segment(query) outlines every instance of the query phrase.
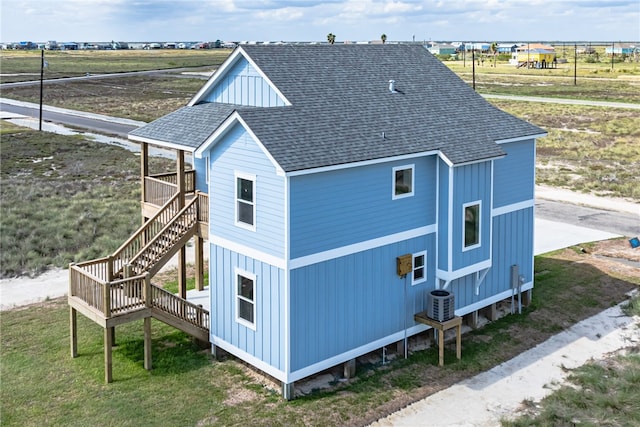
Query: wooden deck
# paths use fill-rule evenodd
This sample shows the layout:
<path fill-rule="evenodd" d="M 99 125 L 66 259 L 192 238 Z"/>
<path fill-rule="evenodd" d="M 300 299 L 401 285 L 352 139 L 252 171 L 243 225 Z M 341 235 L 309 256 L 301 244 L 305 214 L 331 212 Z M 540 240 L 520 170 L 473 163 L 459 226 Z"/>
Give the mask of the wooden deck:
<path fill-rule="evenodd" d="M 203 232 L 208 231 L 208 198 L 206 194 L 194 191 L 187 201 L 185 196 L 175 192 L 171 194 L 163 190 L 153 193 L 155 202 L 164 202 L 160 207 L 146 200 L 148 206 L 154 206 L 154 213 L 124 244 L 108 257 L 70 265 L 68 303 L 70 307 L 71 357 L 77 357 L 77 311 L 104 328 L 105 332 L 105 382 L 112 382 L 111 363 L 111 348 L 113 344 L 113 331 L 116 326 L 136 320 L 145 319 L 145 368 L 151 369 L 150 318 L 154 318 L 179 329 L 204 342 L 209 342 L 210 313 L 200 305 L 196 305 L 151 283 L 153 277 L 167 261 L 183 248 L 192 237 L 197 237 L 198 245 L 202 250 Z M 163 181 L 158 178 L 158 189 L 172 185 L 170 177 Z M 200 258 L 197 270 L 201 272 L 203 263 Z M 201 276 L 198 287 L 202 287 Z"/>

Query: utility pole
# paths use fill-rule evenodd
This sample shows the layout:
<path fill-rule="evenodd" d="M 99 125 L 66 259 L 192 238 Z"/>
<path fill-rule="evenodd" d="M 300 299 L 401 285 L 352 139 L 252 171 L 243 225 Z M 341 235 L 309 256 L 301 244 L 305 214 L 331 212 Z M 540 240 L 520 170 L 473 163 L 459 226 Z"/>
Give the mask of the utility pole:
<path fill-rule="evenodd" d="M 611 60 L 611 66 L 612 72 L 614 68 L 614 64 L 615 46 L 615 42 L 612 42 Z"/>
<path fill-rule="evenodd" d="M 475 48 L 473 45 L 472 52 L 472 66 L 473 84 L 473 89 L 475 92 L 476 87 L 475 70 Z"/>
<path fill-rule="evenodd" d="M 40 95 L 39 116 L 39 131 L 42 131 L 42 123 L 43 101 L 43 87 L 44 65 L 44 49 L 42 49 L 41 52 L 41 63 L 40 84 Z"/>
<path fill-rule="evenodd" d="M 577 85 L 577 44 L 574 44 L 574 86 Z"/>

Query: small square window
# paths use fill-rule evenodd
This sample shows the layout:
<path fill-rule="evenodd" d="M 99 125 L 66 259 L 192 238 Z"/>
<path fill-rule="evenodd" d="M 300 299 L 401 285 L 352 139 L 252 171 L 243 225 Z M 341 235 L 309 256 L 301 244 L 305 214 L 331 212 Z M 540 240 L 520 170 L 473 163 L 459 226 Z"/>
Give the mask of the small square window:
<path fill-rule="evenodd" d="M 426 281 L 426 251 L 424 251 L 413 255 L 413 263 L 412 282 L 412 286 L 422 282 Z"/>
<path fill-rule="evenodd" d="M 480 205 L 479 201 L 474 203 L 464 205 L 464 248 L 467 249 L 480 245 Z"/>
<path fill-rule="evenodd" d="M 414 165 L 407 165 L 404 166 L 393 168 L 393 189 L 392 198 L 395 199 L 413 196 L 414 192 Z"/>

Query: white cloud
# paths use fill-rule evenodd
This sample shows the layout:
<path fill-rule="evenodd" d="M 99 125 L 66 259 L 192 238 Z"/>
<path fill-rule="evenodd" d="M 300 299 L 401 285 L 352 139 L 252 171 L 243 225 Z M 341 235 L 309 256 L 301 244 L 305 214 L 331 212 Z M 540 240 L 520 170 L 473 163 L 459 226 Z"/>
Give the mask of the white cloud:
<path fill-rule="evenodd" d="M 135 0 L 1 0 L 0 5 L 0 39 L 5 42 L 22 40 L 43 41 L 54 39 L 61 41 L 107 41 L 113 39 L 136 41 L 149 40 L 209 40 L 218 38 L 226 40 L 325 40 L 328 32 L 336 33 L 338 41 L 377 39 L 383 31 L 391 40 L 431 39 L 438 40 L 590 40 L 640 40 L 640 12 L 637 0 L 458 0 L 454 1 L 432 0 Z"/>

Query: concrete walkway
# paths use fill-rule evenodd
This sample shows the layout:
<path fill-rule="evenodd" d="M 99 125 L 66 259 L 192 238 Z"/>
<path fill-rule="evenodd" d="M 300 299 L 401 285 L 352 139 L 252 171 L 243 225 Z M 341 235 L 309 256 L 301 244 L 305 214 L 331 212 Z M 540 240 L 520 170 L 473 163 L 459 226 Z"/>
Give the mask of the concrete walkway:
<path fill-rule="evenodd" d="M 466 426 L 499 426 L 501 418 L 513 418 L 524 400 L 538 401 L 549 394 L 563 382 L 567 374 L 566 370 L 577 368 L 592 359 L 599 359 L 611 352 L 630 346 L 640 347 L 640 317 L 633 318 L 623 315 L 619 305 L 581 322 L 514 358 L 485 372 L 432 395 L 372 424 L 376 427 L 389 426 Z"/>

